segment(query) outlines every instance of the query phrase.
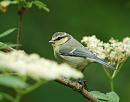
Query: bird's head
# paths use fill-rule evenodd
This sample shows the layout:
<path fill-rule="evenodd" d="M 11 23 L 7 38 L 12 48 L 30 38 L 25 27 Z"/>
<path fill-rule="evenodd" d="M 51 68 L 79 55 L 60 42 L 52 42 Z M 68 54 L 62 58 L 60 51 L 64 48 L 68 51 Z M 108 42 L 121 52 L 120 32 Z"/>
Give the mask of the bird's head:
<path fill-rule="evenodd" d="M 52 45 L 53 47 L 62 45 L 63 44 L 70 40 L 72 36 L 64 32 L 57 32 L 52 35 L 52 39 L 49 41 Z"/>

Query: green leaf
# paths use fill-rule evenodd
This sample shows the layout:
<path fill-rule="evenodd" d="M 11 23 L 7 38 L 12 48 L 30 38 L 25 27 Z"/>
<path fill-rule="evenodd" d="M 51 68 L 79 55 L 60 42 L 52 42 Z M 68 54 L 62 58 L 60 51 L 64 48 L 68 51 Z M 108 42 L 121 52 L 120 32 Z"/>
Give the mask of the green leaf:
<path fill-rule="evenodd" d="M 26 2 L 28 1 L 24 2 L 25 3 L 25 7 L 28 8 L 32 8 L 33 4 L 34 5 L 40 9 L 42 9 L 48 12 L 50 11 L 46 4 L 45 4 L 42 2 L 38 0 L 34 0 L 32 1 L 28 2 L 30 1 Z"/>
<path fill-rule="evenodd" d="M 21 45 L 15 44 L 6 44 L 2 42 L 0 42 L 0 50 L 5 49 L 11 49 L 13 47 L 19 46 Z"/>
<path fill-rule="evenodd" d="M 47 9 L 47 5 L 42 2 L 38 0 L 34 0 L 33 3 L 33 4 L 39 8 L 40 9 L 42 9 L 48 12 L 50 11 L 48 7 Z"/>
<path fill-rule="evenodd" d="M 105 95 L 107 94 L 102 93 L 99 91 L 91 91 L 90 93 L 95 97 L 100 100 L 105 100 L 101 102 L 105 102 L 109 100 L 107 96 Z"/>
<path fill-rule="evenodd" d="M 5 87 L 10 87 L 15 89 L 18 88 L 22 89 L 27 87 L 29 85 L 26 83 L 21 79 L 19 77 L 7 75 L 0 75 L 0 85 L 7 86 Z"/>
<path fill-rule="evenodd" d="M 12 4 L 16 4 L 20 3 L 20 0 L 12 0 L 14 1 L 11 0 L 10 3 Z"/>
<path fill-rule="evenodd" d="M 95 97 L 101 101 L 99 102 L 119 102 L 119 96 L 114 92 L 110 92 L 105 94 L 100 92 L 101 91 L 91 91 L 90 93 Z"/>
<path fill-rule="evenodd" d="M 4 43 L 0 42 L 0 50 L 5 49 L 11 48 L 10 47 L 10 46 Z"/>
<path fill-rule="evenodd" d="M 33 4 L 33 1 L 29 2 L 26 2 L 26 5 L 24 5 L 28 8 L 31 8 Z"/>
<path fill-rule="evenodd" d="M 0 38 L 4 37 L 10 34 L 16 30 L 16 28 L 11 28 L 13 29 L 10 29 L 0 34 Z"/>
<path fill-rule="evenodd" d="M 107 102 L 119 102 L 119 96 L 114 92 L 110 92 L 105 95 L 109 98 L 109 101 Z"/>

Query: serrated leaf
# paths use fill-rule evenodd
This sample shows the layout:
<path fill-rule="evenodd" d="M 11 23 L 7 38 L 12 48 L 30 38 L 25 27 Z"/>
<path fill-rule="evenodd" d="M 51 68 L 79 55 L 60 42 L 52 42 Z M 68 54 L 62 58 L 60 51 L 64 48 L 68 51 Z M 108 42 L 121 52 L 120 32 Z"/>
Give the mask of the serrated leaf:
<path fill-rule="evenodd" d="M 4 37 L 10 34 L 16 30 L 16 28 L 11 28 L 13 29 L 10 29 L 0 34 L 0 38 Z"/>
<path fill-rule="evenodd" d="M 34 2 L 32 3 L 40 9 L 42 9 L 48 12 L 50 11 L 48 7 L 47 9 L 47 5 L 42 2 L 38 0 L 34 0 L 36 1 L 32 1 Z"/>
<path fill-rule="evenodd" d="M 105 95 L 107 94 L 102 93 L 99 91 L 91 91 L 90 93 L 95 97 L 100 100 L 103 100 L 99 102 L 105 102 L 109 100 L 107 96 Z"/>
<path fill-rule="evenodd" d="M 19 77 L 7 75 L 0 75 L 0 85 L 7 86 L 5 87 L 16 88 L 14 89 L 18 88 L 22 89 L 27 87 L 29 85 L 26 83 L 21 79 Z"/>
<path fill-rule="evenodd" d="M 114 92 L 110 92 L 106 94 L 109 99 L 109 101 L 107 102 L 119 102 L 119 96 Z"/>

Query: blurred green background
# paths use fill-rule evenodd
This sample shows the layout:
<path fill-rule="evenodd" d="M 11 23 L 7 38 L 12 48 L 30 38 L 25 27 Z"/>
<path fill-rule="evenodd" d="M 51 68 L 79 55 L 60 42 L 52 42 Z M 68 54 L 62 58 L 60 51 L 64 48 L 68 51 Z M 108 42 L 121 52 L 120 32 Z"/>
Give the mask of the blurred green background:
<path fill-rule="evenodd" d="M 49 13 L 39 10 L 35 8 L 28 10 L 24 16 L 23 21 L 22 38 L 21 36 L 22 49 L 29 53 L 34 53 L 32 52 L 38 53 L 42 56 L 46 58 L 55 60 L 53 55 L 53 51 L 51 46 L 48 42 L 54 32 L 61 31 L 67 32 L 73 35 L 76 39 L 81 40 L 83 36 L 88 35 L 95 35 L 102 40 L 106 41 L 113 37 L 120 40 L 125 37 L 130 35 L 130 0 L 44 0 L 50 9 Z M 79 102 L 87 102 L 80 94 L 55 82 L 52 81 L 47 83 L 31 93 L 25 96 L 22 100 L 22 102 Z M 85 79 L 89 82 L 87 82 L 89 90 L 98 90 L 104 92 L 109 92 L 110 90 L 109 80 L 106 76 L 103 70 L 99 64 L 91 64 L 85 72 Z M 115 90 L 121 98 L 120 102 L 130 102 L 130 73 L 130 59 L 124 65 L 122 69 L 114 81 L 115 83 Z M 0 13 L 0 33 L 8 29 L 17 26 L 18 17 L 16 13 L 16 7 L 11 6 L 7 13 Z M 16 34 L 13 34 L 0 40 L 15 43 L 16 38 Z"/>

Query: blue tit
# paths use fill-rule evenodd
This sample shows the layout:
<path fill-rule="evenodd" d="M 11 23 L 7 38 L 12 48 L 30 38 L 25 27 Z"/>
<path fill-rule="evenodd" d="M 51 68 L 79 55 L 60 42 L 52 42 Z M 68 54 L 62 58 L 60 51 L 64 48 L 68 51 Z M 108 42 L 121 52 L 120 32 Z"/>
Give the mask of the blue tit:
<path fill-rule="evenodd" d="M 97 55 L 90 51 L 85 47 L 82 44 L 69 34 L 64 32 L 57 32 L 53 34 L 52 38 L 49 42 L 52 44 L 54 52 L 54 56 L 61 62 L 63 62 L 67 63 L 72 67 L 77 69 L 81 71 L 83 71 L 88 64 L 92 62 L 96 62 L 101 64 L 105 66 L 107 67 L 105 68 L 109 68 L 113 70 L 116 68 L 114 66 L 108 63 L 102 59 L 97 56 Z"/>

